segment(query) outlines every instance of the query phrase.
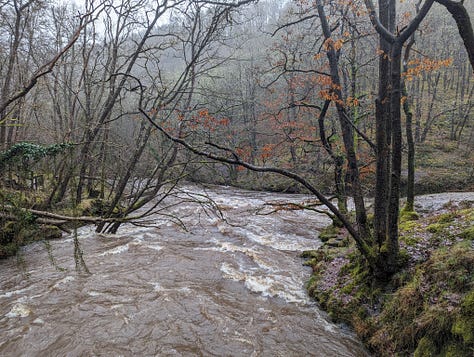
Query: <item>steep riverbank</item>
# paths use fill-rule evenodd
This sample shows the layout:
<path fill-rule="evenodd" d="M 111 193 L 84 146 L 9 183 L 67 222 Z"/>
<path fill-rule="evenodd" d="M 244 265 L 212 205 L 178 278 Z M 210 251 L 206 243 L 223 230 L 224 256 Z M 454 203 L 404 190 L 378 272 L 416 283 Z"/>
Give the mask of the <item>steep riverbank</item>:
<path fill-rule="evenodd" d="M 308 285 L 309 292 L 330 315 L 334 320 L 349 323 L 358 335 L 377 356 L 409 355 L 422 356 L 470 356 L 474 349 L 474 193 L 445 193 L 447 194 L 422 196 L 417 198 L 417 209 L 420 215 L 418 220 L 402 220 L 400 227 L 400 243 L 403 269 L 386 284 L 376 284 L 367 274 L 367 268 L 344 231 L 325 230 L 321 236 L 326 242 L 320 250 L 304 253 L 314 273 Z"/>

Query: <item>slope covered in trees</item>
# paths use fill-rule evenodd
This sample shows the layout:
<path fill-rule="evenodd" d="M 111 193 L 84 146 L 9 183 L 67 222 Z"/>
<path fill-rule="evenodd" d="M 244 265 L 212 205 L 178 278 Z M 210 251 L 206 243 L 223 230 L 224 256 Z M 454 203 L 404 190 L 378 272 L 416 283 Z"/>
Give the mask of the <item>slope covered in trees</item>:
<path fill-rule="evenodd" d="M 399 219 L 401 194 L 408 193 L 404 213 L 412 216 L 414 194 L 429 189 L 470 188 L 473 184 L 474 125 L 472 119 L 474 85 L 473 64 L 472 4 L 451 0 L 402 1 L 386 0 L 299 1 L 253 0 L 85 1 L 79 4 L 18 0 L 1 3 L 0 158 L 2 194 L 2 226 L 7 227 L 18 211 L 67 230 L 67 222 L 88 221 L 72 217 L 86 211 L 94 214 L 98 232 L 115 233 L 126 220 L 142 224 L 150 214 L 165 214 L 158 204 L 173 192 L 173 187 L 182 179 L 288 191 L 307 190 L 328 207 L 335 225 L 343 226 L 352 237 L 372 276 L 383 282 L 400 269 Z M 47 215 L 52 210 L 63 210 L 60 220 Z M 40 189 L 28 199 L 24 199 L 24 191 Z M 354 200 L 354 215 L 348 209 L 348 198 Z M 367 207 L 367 197 L 374 197 L 374 208 Z M 15 239 L 15 234 L 4 234 L 4 241 Z M 451 184 L 451 173 L 462 174 Z M 437 188 L 423 180 L 434 178 Z"/>
<path fill-rule="evenodd" d="M 287 189 L 295 190 L 294 178 L 324 201 L 323 193 L 335 193 L 337 204 L 329 209 L 349 230 L 374 271 L 396 271 L 399 204 L 406 149 L 408 161 L 406 185 L 411 203 L 415 186 L 415 146 L 422 152 L 440 140 L 450 140 L 457 153 L 465 153 L 461 161 L 470 163 L 473 140 L 471 117 L 473 89 L 472 68 L 469 64 L 470 22 L 468 9 L 452 1 L 427 1 L 423 3 L 380 1 L 377 9 L 372 1 L 358 2 L 247 1 L 233 2 L 192 1 L 153 2 L 86 2 L 80 7 L 19 0 L 1 5 L 3 33 L 1 135 L 4 161 L 2 175 L 3 186 L 26 187 L 39 178 L 45 183 L 41 207 L 48 209 L 60 204 L 78 205 L 87 197 L 95 199 L 101 215 L 121 221 L 159 194 L 168 195 L 165 185 L 185 177 L 200 181 L 222 182 L 252 187 L 252 181 L 267 182 L 266 187 L 282 188 L 280 180 L 246 171 L 273 171 L 291 180 L 283 181 Z M 43 159 L 33 163 L 26 152 L 16 160 L 7 160 L 10 149 L 23 142 L 45 145 L 59 144 L 71 147 L 58 159 Z M 375 230 L 369 229 L 364 198 L 368 193 L 375 195 Z M 347 215 L 347 197 L 352 196 L 356 207 L 356 221 L 351 223 Z M 221 161 L 205 163 L 178 144 L 183 143 L 197 153 Z M 121 223 L 102 223 L 97 230 L 116 231 Z M 472 181 L 472 172 L 463 175 L 467 184 Z"/>

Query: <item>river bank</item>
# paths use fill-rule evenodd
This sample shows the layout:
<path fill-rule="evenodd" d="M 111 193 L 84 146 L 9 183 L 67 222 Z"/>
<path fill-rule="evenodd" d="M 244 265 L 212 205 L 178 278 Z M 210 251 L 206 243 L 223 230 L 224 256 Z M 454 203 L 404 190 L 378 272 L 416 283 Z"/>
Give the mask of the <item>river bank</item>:
<path fill-rule="evenodd" d="M 401 269 L 390 281 L 384 284 L 374 282 L 367 274 L 367 268 L 351 241 L 343 230 L 325 229 L 320 236 L 325 242 L 321 250 L 305 252 L 303 256 L 309 260 L 305 263 L 313 268 L 313 274 L 308 284 L 309 293 L 335 321 L 349 323 L 371 351 L 378 356 L 408 355 L 423 356 L 471 356 L 474 349 L 474 193 L 449 193 L 441 195 L 430 195 L 417 197 L 418 220 L 402 220 L 400 225 Z"/>

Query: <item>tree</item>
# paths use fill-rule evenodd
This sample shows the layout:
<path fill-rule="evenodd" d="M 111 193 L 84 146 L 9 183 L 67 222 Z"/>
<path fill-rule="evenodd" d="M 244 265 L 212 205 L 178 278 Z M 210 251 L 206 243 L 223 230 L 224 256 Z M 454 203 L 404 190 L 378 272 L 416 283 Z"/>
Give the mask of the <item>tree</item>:
<path fill-rule="evenodd" d="M 7 139 L 12 136 L 7 134 L 7 129 L 9 126 L 9 114 L 13 111 L 10 107 L 23 98 L 37 85 L 39 79 L 52 72 L 57 63 L 64 54 L 67 53 L 78 39 L 82 30 L 90 20 L 92 21 L 90 14 L 81 15 L 78 25 L 72 36 L 64 46 L 58 49 L 54 56 L 50 59 L 40 63 L 34 71 L 25 73 L 21 71 L 29 71 L 28 64 L 22 69 L 20 62 L 24 60 L 31 65 L 33 61 L 31 59 L 33 55 L 32 51 L 34 39 L 34 23 L 38 16 L 44 5 L 39 1 L 32 0 L 28 1 L 18 0 L 14 0 L 11 5 L 0 8 L 2 12 L 2 17 L 7 19 L 7 36 L 9 36 L 7 56 L 3 61 L 8 62 L 4 69 L 2 66 L 2 82 L 0 93 L 0 148 L 5 149 L 12 143 Z M 19 53 L 24 41 L 28 41 L 30 48 L 30 52 L 26 54 L 24 59 Z"/>
<path fill-rule="evenodd" d="M 399 251 L 398 232 L 402 146 L 401 99 L 402 50 L 406 42 L 414 33 L 433 5 L 434 0 L 425 0 L 418 13 L 401 29 L 396 26 L 396 3 L 391 0 L 378 0 L 378 14 L 372 1 L 364 0 L 373 28 L 378 32 L 380 53 L 379 58 L 378 95 L 375 106 L 376 134 L 375 132 L 376 176 L 374 227 L 373 232 L 369 229 L 360 178 L 359 166 L 354 143 L 354 128 L 351 124 L 344 104 L 338 59 L 338 44 L 334 39 L 325 9 L 325 3 L 321 0 L 316 0 L 316 7 L 324 37 L 332 84 L 331 99 L 336 107 L 350 173 L 350 179 L 356 210 L 356 226 L 304 177 L 288 170 L 279 168 L 254 165 L 242 159 L 237 151 L 211 142 L 207 142 L 207 150 L 192 145 L 183 138 L 172 135 L 149 117 L 144 109 L 139 109 L 147 119 L 173 141 L 180 144 L 195 153 L 219 161 L 241 166 L 251 170 L 276 173 L 293 179 L 304 186 L 319 198 L 343 224 L 354 238 L 360 251 L 365 258 L 375 276 L 380 279 L 388 279 L 398 268 L 398 255 Z"/>
<path fill-rule="evenodd" d="M 456 22 L 458 29 L 459 33 L 463 40 L 465 49 L 466 49 L 473 72 L 474 70 L 474 32 L 471 20 L 468 11 L 464 5 L 464 0 L 434 0 L 438 3 L 444 6 L 452 16 Z"/>

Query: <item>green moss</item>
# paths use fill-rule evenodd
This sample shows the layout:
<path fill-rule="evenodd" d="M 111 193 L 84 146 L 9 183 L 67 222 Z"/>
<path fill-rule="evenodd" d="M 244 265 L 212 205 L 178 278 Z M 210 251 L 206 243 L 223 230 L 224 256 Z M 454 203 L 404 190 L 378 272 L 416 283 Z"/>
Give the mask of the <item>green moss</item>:
<path fill-rule="evenodd" d="M 421 227 L 420 223 L 416 221 L 411 220 L 408 221 L 402 221 L 399 223 L 399 227 L 400 231 L 404 232 L 409 231 L 413 231 Z"/>
<path fill-rule="evenodd" d="M 419 342 L 417 347 L 415 351 L 414 352 L 414 357 L 430 357 L 436 355 L 437 349 L 436 345 L 434 343 L 431 339 L 427 337 L 423 337 Z"/>
<path fill-rule="evenodd" d="M 5 221 L 0 228 L 0 258 L 5 258 L 16 254 L 19 248 L 20 247 L 34 241 L 46 239 L 60 238 L 62 234 L 61 230 L 56 226 L 38 225 L 32 219 L 23 219 L 22 215 L 18 221 Z"/>
<path fill-rule="evenodd" d="M 405 249 L 400 249 L 400 250 L 397 257 L 397 266 L 401 268 L 402 267 L 406 266 L 410 258 L 410 256 L 407 250 Z"/>
<path fill-rule="evenodd" d="M 410 235 L 405 235 L 400 237 L 400 240 L 406 244 L 408 246 L 415 246 L 418 241 L 416 238 Z"/>
<path fill-rule="evenodd" d="M 419 219 L 419 216 L 417 212 L 413 211 L 402 209 L 400 213 L 400 222 L 415 221 Z"/>
<path fill-rule="evenodd" d="M 426 228 L 427 231 L 431 233 L 440 233 L 444 230 L 445 226 L 445 225 L 438 223 L 435 223 L 428 225 Z"/>
<path fill-rule="evenodd" d="M 453 341 L 442 348 L 438 356 L 449 357 L 471 356 L 473 351 L 472 348 L 468 348 L 460 343 Z"/>
<path fill-rule="evenodd" d="M 357 251 L 350 248 L 341 248 L 327 249 L 323 260 L 318 260 L 315 274 L 309 284 L 311 293 L 334 320 L 349 323 L 373 351 L 376 355 L 397 356 L 407 355 L 424 356 L 459 356 L 470 355 L 474 349 L 474 253 L 472 247 L 472 221 L 473 209 L 460 210 L 454 206 L 449 206 L 449 212 L 433 217 L 424 217 L 417 221 L 403 221 L 400 225 L 400 240 L 405 243 L 408 251 L 401 249 L 398 262 L 402 269 L 385 284 L 377 285 L 372 277 L 366 264 Z M 429 257 L 420 260 L 410 259 L 409 251 L 417 251 L 419 243 L 423 250 L 425 243 L 430 248 Z M 341 256 L 349 262 L 336 271 L 330 262 L 334 261 L 336 266 L 341 263 Z M 388 250 L 384 244 L 377 253 L 382 254 Z M 325 274 L 325 269 L 329 269 L 329 274 Z M 465 238 L 460 242 L 458 237 Z"/>
<path fill-rule="evenodd" d="M 463 230 L 459 235 L 462 238 L 468 240 L 474 241 L 474 225 Z"/>
<path fill-rule="evenodd" d="M 444 224 L 445 223 L 452 223 L 457 216 L 458 215 L 454 212 L 447 212 L 449 213 L 445 213 L 438 216 L 437 219 L 438 223 Z"/>
<path fill-rule="evenodd" d="M 471 290 L 469 294 L 466 295 L 462 301 L 461 306 L 461 312 L 452 327 L 452 333 L 463 338 L 464 343 L 469 344 L 474 344 L 474 290 Z"/>
<path fill-rule="evenodd" d="M 318 258 L 321 256 L 321 251 L 317 250 L 309 250 L 307 251 L 303 251 L 300 256 L 300 257 L 305 259 Z"/>
<path fill-rule="evenodd" d="M 404 242 L 407 246 L 415 246 L 418 241 L 418 239 L 414 234 L 422 230 L 422 227 L 420 223 L 416 221 L 403 221 L 405 222 L 400 222 L 399 227 L 400 233 L 401 233 L 399 237 L 400 241 Z"/>
<path fill-rule="evenodd" d="M 333 225 L 331 225 L 320 231 L 319 238 L 322 242 L 326 242 L 331 239 L 337 237 L 341 229 Z"/>

